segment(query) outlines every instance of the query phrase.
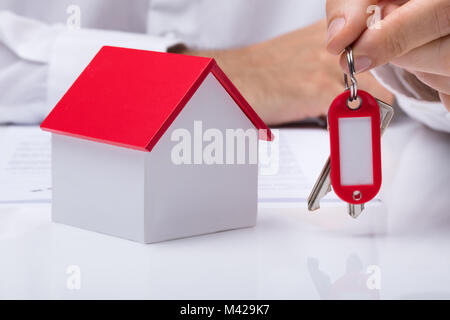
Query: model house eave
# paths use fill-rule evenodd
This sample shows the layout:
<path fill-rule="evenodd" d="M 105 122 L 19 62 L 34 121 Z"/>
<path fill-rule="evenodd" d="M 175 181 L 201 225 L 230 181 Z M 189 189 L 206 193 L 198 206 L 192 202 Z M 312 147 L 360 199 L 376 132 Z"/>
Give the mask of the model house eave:
<path fill-rule="evenodd" d="M 156 59 L 164 59 L 166 54 L 171 60 L 184 59 L 182 63 L 197 63 L 198 67 L 195 70 L 201 71 L 191 76 L 194 81 L 187 86 L 187 90 L 182 94 L 179 91 L 180 98 L 176 103 L 174 108 L 170 111 L 165 119 L 162 119 L 155 125 L 159 128 L 152 134 L 147 137 L 147 142 L 143 141 L 139 143 L 129 143 L 120 139 L 115 139 L 100 137 L 88 132 L 77 132 L 77 130 L 70 129 L 70 119 L 64 114 L 68 108 L 73 108 L 72 101 L 70 95 L 75 93 L 70 92 L 74 87 L 78 92 L 83 91 L 76 87 L 78 81 L 84 86 L 89 85 L 89 72 L 94 73 L 91 69 L 107 70 L 115 66 L 103 66 L 109 62 L 105 62 L 106 58 L 101 59 L 102 51 L 105 51 L 114 57 L 121 54 L 127 54 L 134 51 L 138 51 L 140 55 L 148 53 L 141 50 L 128 49 L 111 47 L 103 47 L 90 64 L 75 82 L 58 104 L 40 126 L 43 130 L 58 134 L 124 147 L 147 152 L 151 151 L 156 144 L 195 93 L 209 73 L 212 73 L 252 123 L 259 132 L 260 139 L 268 140 L 272 140 L 273 136 L 270 130 L 248 103 L 224 73 L 218 66 L 214 59 L 197 57 L 188 57 L 164 53 L 158 53 L 148 52 L 149 55 L 153 55 Z M 76 98 L 79 103 L 81 97 L 77 96 Z M 145 60 L 153 57 L 148 57 L 144 56 Z M 133 77 L 132 72 L 127 76 Z M 108 94 L 115 94 L 113 91 Z M 108 90 L 107 85 L 104 90 Z M 88 97 L 86 103 L 89 103 Z M 121 67 L 126 68 L 126 65 Z M 129 67 L 132 69 L 133 65 Z"/>

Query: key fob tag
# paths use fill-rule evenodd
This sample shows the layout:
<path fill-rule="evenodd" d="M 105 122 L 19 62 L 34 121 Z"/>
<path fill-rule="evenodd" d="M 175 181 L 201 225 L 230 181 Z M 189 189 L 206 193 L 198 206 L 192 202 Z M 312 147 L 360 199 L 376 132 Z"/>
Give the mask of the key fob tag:
<path fill-rule="evenodd" d="M 354 204 L 363 204 L 374 198 L 379 191 L 382 179 L 381 163 L 380 128 L 380 109 L 375 99 L 365 91 L 358 90 L 359 106 L 353 109 L 349 106 L 350 89 L 335 98 L 328 111 L 328 122 L 330 138 L 331 183 L 334 191 L 344 201 Z"/>

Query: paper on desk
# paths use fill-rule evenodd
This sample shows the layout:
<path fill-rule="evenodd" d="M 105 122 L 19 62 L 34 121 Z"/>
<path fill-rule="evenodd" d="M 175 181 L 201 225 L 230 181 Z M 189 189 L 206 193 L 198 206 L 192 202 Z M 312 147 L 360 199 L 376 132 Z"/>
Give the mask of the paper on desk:
<path fill-rule="evenodd" d="M 274 130 L 277 141 L 269 143 L 278 146 L 271 151 L 278 152 L 278 157 L 275 170 L 260 170 L 258 193 L 258 201 L 263 204 L 267 204 L 304 205 L 315 181 L 329 153 L 328 138 L 327 131 L 320 129 L 290 129 Z M 6 126 L 0 128 L 0 148 L 1 152 L 0 165 L 0 202 L 34 202 L 51 201 L 51 179 L 50 134 L 42 131 L 36 126 Z M 342 203 L 332 191 L 321 201 L 325 203 Z"/>
<path fill-rule="evenodd" d="M 275 144 L 276 146 L 271 152 L 279 153 L 278 166 L 278 171 L 274 175 L 272 171 L 264 170 L 264 158 L 274 158 L 264 154 L 265 150 L 260 147 L 260 171 L 258 191 L 258 202 L 262 205 L 272 205 L 286 207 L 302 205 L 304 206 L 311 190 L 329 154 L 329 138 L 326 130 L 318 129 L 300 128 L 302 129 L 290 129 L 274 130 L 275 142 L 268 142 L 262 141 L 261 144 Z M 321 200 L 321 203 L 341 203 L 342 201 L 331 191 L 325 198 Z"/>
<path fill-rule="evenodd" d="M 41 131 L 39 127 L 35 126 L 1 126 L 0 131 L 0 203 L 15 202 L 51 202 L 50 134 Z"/>

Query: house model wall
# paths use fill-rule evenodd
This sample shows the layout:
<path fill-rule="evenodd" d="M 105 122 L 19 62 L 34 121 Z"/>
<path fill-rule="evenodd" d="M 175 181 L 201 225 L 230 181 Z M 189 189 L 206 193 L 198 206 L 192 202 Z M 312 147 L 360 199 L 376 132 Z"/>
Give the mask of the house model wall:
<path fill-rule="evenodd" d="M 100 139 L 102 127 L 96 129 L 91 136 L 81 134 L 76 130 L 85 130 L 86 123 L 79 125 L 66 125 L 66 118 L 72 113 L 76 115 L 74 121 L 83 121 L 82 115 L 91 108 L 95 109 L 103 94 L 117 94 L 106 87 L 96 98 L 86 97 L 91 107 L 81 111 L 76 109 L 67 93 L 42 125 L 43 129 L 52 131 L 52 176 L 53 190 L 52 217 L 53 221 L 141 242 L 148 243 L 244 227 L 256 225 L 258 164 L 250 161 L 252 149 L 249 136 L 244 148 L 246 163 L 220 164 L 210 164 L 192 158 L 191 164 L 180 164 L 173 161 L 174 137 L 177 130 L 185 130 L 193 137 L 191 155 L 194 158 L 195 148 L 201 148 L 194 141 L 203 141 L 201 135 L 208 129 L 214 129 L 226 139 L 228 129 L 240 129 L 257 137 L 263 123 L 246 104 L 246 114 L 239 103 L 245 102 L 234 87 L 224 87 L 223 81 L 229 82 L 212 59 L 198 79 L 197 85 L 182 97 L 186 102 L 171 120 L 160 134 L 150 150 L 133 147 Z M 159 108 L 158 102 L 136 106 L 127 106 L 128 112 L 142 113 L 143 108 Z M 115 56 L 119 53 L 125 57 L 136 50 L 107 47 L 106 51 L 113 50 Z M 154 53 L 148 53 L 145 59 L 155 59 Z M 102 50 L 90 64 L 95 64 L 99 54 L 102 63 Z M 102 76 L 97 70 L 94 75 L 87 73 L 88 77 Z M 86 73 L 76 81 L 86 81 Z M 116 108 L 125 105 L 126 101 L 110 108 Z M 67 113 L 67 104 L 74 108 Z M 271 136 L 270 131 L 265 131 L 269 140 Z M 152 83 L 148 83 L 148 90 L 152 90 Z M 97 124 L 90 119 L 91 126 Z M 162 58 L 158 52 L 156 59 Z M 134 119 L 136 115 L 127 115 Z M 255 127 L 255 118 L 259 127 Z M 198 132 L 199 123 L 202 131 Z"/>

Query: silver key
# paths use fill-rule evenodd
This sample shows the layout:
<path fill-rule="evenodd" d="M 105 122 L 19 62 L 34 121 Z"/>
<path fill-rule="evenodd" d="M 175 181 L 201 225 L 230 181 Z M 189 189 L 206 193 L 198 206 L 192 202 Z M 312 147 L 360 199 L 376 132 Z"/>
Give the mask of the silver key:
<path fill-rule="evenodd" d="M 327 193 L 331 191 L 331 184 L 330 171 L 331 167 L 330 160 L 330 156 L 328 158 L 308 198 L 308 208 L 311 212 L 320 208 L 320 201 Z"/>
<path fill-rule="evenodd" d="M 392 107 L 388 104 L 380 100 L 376 99 L 377 102 L 380 109 L 380 131 L 381 137 L 388 126 L 394 114 L 394 111 Z"/>
<path fill-rule="evenodd" d="M 331 191 L 331 184 L 330 171 L 331 167 L 330 160 L 329 156 L 308 198 L 308 208 L 311 212 L 320 208 L 320 201 L 327 193 Z M 388 126 L 394 114 L 393 108 L 389 105 L 385 103 L 380 100 L 376 99 L 380 109 L 380 132 L 382 136 L 384 132 Z M 364 204 L 357 205 L 349 204 L 348 207 L 349 215 L 353 217 L 353 218 L 357 218 L 364 209 Z"/>
<path fill-rule="evenodd" d="M 348 212 L 351 217 L 356 219 L 361 213 L 364 209 L 364 203 L 362 204 L 354 204 L 348 203 Z"/>

